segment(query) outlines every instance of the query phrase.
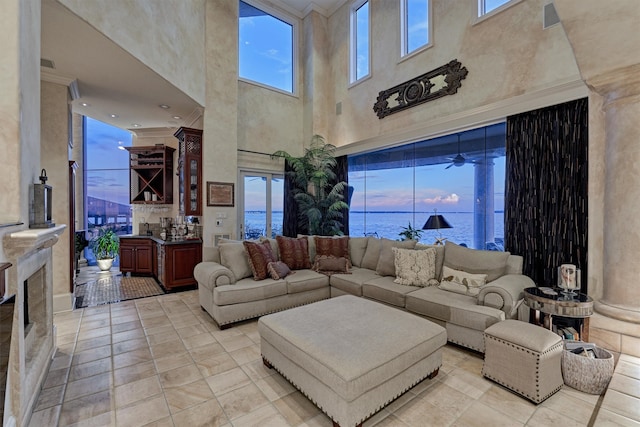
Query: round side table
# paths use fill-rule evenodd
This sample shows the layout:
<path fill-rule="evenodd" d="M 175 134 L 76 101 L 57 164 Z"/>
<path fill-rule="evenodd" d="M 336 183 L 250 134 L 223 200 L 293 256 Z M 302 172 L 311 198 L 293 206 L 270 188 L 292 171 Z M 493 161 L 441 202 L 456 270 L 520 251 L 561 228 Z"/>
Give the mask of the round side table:
<path fill-rule="evenodd" d="M 587 342 L 589 338 L 589 318 L 593 313 L 593 299 L 587 295 L 582 293 L 578 293 L 573 295 L 566 295 L 562 293 L 561 289 L 531 287 L 524 290 L 524 302 L 530 309 L 530 323 L 542 324 L 540 317 L 540 312 L 549 317 L 549 329 L 553 330 L 554 320 L 554 316 L 558 317 L 575 319 L 579 328 L 580 339 Z"/>

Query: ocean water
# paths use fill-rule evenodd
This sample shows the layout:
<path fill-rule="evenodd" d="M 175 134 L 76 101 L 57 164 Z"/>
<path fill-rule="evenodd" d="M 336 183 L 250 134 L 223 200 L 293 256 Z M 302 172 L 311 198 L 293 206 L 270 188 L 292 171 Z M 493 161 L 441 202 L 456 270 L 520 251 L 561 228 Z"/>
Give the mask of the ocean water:
<path fill-rule="evenodd" d="M 395 211 L 375 212 L 351 211 L 349 233 L 353 237 L 370 235 L 395 240 L 401 240 L 399 234 L 410 222 L 413 228 L 421 228 L 432 213 L 428 212 L 399 212 Z M 452 226 L 452 228 L 440 230 L 440 235 L 453 242 L 475 248 L 474 239 L 474 212 L 439 212 Z M 246 218 L 246 229 L 250 237 L 257 237 L 265 234 L 265 211 L 249 211 L 244 213 Z M 501 249 L 504 236 L 504 212 L 495 212 L 494 219 L 494 231 L 493 236 L 486 236 L 485 241 L 491 243 L 495 242 L 498 247 L 488 246 L 494 249 Z M 272 225 L 273 235 L 282 234 L 282 212 L 274 212 Z M 423 230 L 420 242 L 432 245 L 439 234 L 436 230 Z"/>

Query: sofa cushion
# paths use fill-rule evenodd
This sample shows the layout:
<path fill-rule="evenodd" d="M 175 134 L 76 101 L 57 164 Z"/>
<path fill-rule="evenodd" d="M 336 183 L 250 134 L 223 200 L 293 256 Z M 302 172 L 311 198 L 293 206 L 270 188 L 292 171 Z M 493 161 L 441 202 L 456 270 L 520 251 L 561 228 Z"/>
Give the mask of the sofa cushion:
<path fill-rule="evenodd" d="M 276 236 L 280 255 L 280 260 L 286 263 L 291 270 L 307 269 L 311 268 L 309 257 L 308 240 L 306 237 L 297 238 L 293 238 L 282 236 Z"/>
<path fill-rule="evenodd" d="M 283 279 L 287 276 L 292 273 L 287 264 L 281 261 L 275 261 L 267 263 L 267 269 L 271 278 L 275 280 Z"/>
<path fill-rule="evenodd" d="M 331 275 L 337 273 L 349 274 L 350 272 L 348 259 L 344 257 L 339 257 L 323 255 L 316 255 L 316 260 L 314 266 L 314 271 L 327 275 Z"/>
<path fill-rule="evenodd" d="M 238 304 L 255 301 L 261 301 L 270 298 L 287 294 L 287 285 L 285 281 L 281 280 L 266 279 L 259 281 L 255 281 L 249 278 L 245 278 L 237 282 L 233 285 L 218 286 L 214 288 L 213 293 L 214 304 L 221 306 L 225 305 Z"/>
<path fill-rule="evenodd" d="M 382 276 L 395 276 L 395 268 L 394 255 L 392 251 L 393 246 L 394 248 L 413 249 L 417 242 L 413 240 L 400 241 L 396 241 L 388 239 L 381 239 L 381 247 L 378 262 L 375 269 L 378 274 Z"/>
<path fill-rule="evenodd" d="M 309 269 L 303 269 L 297 271 L 293 274 L 286 277 L 285 281 L 287 285 L 287 292 L 290 294 L 309 291 L 329 286 L 329 280 L 328 276 L 321 274 Z"/>
<path fill-rule="evenodd" d="M 423 250 L 403 249 L 393 247 L 395 270 L 395 277 L 394 282 L 402 285 L 425 286 L 434 285 L 438 283 L 435 277 L 435 258 L 436 254 L 435 249 L 431 248 Z"/>
<path fill-rule="evenodd" d="M 368 240 L 365 251 L 360 267 L 365 268 L 375 271 L 377 266 L 378 260 L 380 254 L 380 250 L 382 245 L 382 240 L 374 237 L 368 237 Z"/>
<path fill-rule="evenodd" d="M 353 295 L 358 296 L 362 296 L 362 284 L 368 280 L 380 277 L 375 271 L 363 268 L 354 267 L 349 274 L 335 274 L 331 275 L 330 282 L 331 286 Z"/>
<path fill-rule="evenodd" d="M 249 264 L 252 271 L 254 280 L 262 280 L 270 276 L 267 268 L 267 264 L 277 260 L 272 252 L 271 246 L 269 242 L 265 241 L 258 243 L 254 242 L 244 241 L 243 244 L 247 253 Z"/>
<path fill-rule="evenodd" d="M 486 283 L 487 274 L 474 274 L 459 270 L 455 270 L 450 268 L 445 265 L 443 269 L 442 279 L 439 288 L 445 290 L 472 296 L 477 296 L 480 290 Z"/>
<path fill-rule="evenodd" d="M 474 273 L 487 274 L 487 283 L 502 276 L 505 272 L 508 257 L 511 253 L 505 252 L 481 250 L 472 249 L 457 245 L 457 244 L 447 241 L 445 245 L 445 250 L 444 265 L 454 269 Z"/>
<path fill-rule="evenodd" d="M 320 236 L 314 236 L 315 251 L 314 264 L 314 269 L 318 271 L 315 261 L 321 256 L 325 257 L 344 258 L 347 262 L 347 267 L 351 267 L 351 264 L 349 252 L 349 237 L 347 236 L 326 237 Z"/>
<path fill-rule="evenodd" d="M 368 239 L 367 237 L 349 237 L 349 252 L 351 261 L 353 266 L 357 267 L 361 267 L 362 261 L 367 247 Z"/>
<path fill-rule="evenodd" d="M 403 308 L 405 307 L 405 296 L 410 293 L 422 288 L 415 286 L 400 285 L 393 282 L 394 277 L 390 276 L 386 276 L 384 277 L 379 277 L 365 281 L 362 286 L 362 292 L 364 297 L 372 299 L 392 305 Z"/>
<path fill-rule="evenodd" d="M 253 275 L 243 243 L 225 243 L 219 245 L 220 251 L 220 256 L 221 264 L 231 270 L 234 275 L 236 281 Z"/>
<path fill-rule="evenodd" d="M 433 286 L 421 288 L 406 295 L 406 303 L 405 308 L 409 311 L 444 322 L 449 322 L 453 324 L 476 330 L 483 331 L 489 326 L 500 321 L 505 320 L 505 313 L 495 308 L 476 304 L 476 298 L 471 296 L 450 292 Z"/>

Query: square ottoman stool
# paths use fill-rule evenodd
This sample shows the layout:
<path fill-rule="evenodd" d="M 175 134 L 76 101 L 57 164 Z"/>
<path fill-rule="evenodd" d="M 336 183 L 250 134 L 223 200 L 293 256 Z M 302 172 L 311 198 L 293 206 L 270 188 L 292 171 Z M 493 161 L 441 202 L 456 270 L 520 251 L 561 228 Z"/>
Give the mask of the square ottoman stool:
<path fill-rule="evenodd" d="M 561 366 L 563 343 L 560 336 L 542 327 L 516 320 L 506 320 L 492 325 L 484 331 L 485 349 L 485 356 L 482 371 L 482 375 L 506 387 L 537 404 L 543 401 L 558 391 L 563 385 Z"/>
<path fill-rule="evenodd" d="M 432 378 L 437 374 L 442 362 L 441 347 L 446 344 L 446 332 L 444 328 L 421 317 L 372 301 L 350 295 L 345 295 L 261 317 L 258 326 L 261 342 L 261 352 L 266 366 L 277 370 L 331 418 L 335 426 L 350 427 L 358 425 L 425 378 Z"/>

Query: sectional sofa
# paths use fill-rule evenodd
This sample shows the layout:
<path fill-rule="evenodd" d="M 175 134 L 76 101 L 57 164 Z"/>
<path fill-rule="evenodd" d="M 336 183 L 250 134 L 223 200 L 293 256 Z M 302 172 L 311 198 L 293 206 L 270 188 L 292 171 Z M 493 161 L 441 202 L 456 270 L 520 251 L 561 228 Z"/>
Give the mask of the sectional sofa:
<path fill-rule="evenodd" d="M 258 242 L 225 241 L 218 246 L 204 248 L 203 261 L 195 267 L 194 276 L 198 282 L 200 304 L 222 329 L 243 320 L 332 297 L 349 294 L 370 299 L 416 314 L 445 327 L 449 341 L 484 353 L 483 331 L 488 327 L 503 320 L 517 317 L 518 307 L 522 302 L 524 289 L 536 285 L 530 278 L 522 274 L 522 257 L 505 252 L 474 250 L 448 242 L 443 246 L 424 245 L 411 241 L 396 241 L 371 237 L 331 237 L 303 236 L 296 239 L 279 237 Z M 279 271 L 280 267 L 293 272 Z M 262 254 L 255 257 L 256 250 Z"/>

